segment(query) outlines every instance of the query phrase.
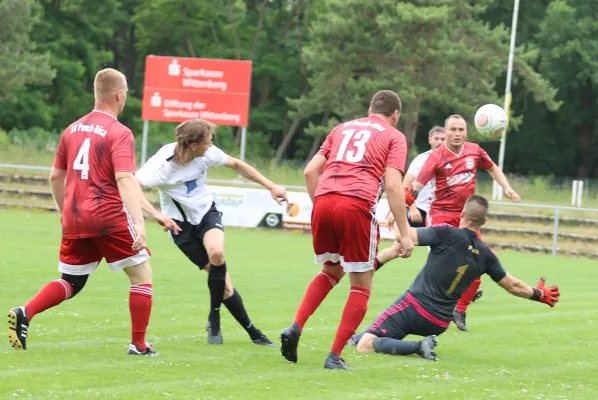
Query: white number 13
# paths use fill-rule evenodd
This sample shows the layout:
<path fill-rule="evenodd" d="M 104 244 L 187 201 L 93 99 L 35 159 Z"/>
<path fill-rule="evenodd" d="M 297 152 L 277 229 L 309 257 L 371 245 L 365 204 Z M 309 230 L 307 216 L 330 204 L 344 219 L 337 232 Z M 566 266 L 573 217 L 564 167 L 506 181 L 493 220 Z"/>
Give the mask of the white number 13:
<path fill-rule="evenodd" d="M 340 132 L 345 137 L 343 137 L 336 159 L 338 162 L 343 160 L 355 163 L 363 159 L 366 149 L 365 145 L 370 138 L 371 134 L 370 130 L 362 130 L 355 132 L 355 129 L 350 129 Z M 356 150 L 347 150 L 350 141 Z"/>
<path fill-rule="evenodd" d="M 89 162 L 90 138 L 86 138 L 82 144 L 73 163 L 73 170 L 81 170 L 81 179 L 87 180 L 88 178 L 89 166 Z"/>

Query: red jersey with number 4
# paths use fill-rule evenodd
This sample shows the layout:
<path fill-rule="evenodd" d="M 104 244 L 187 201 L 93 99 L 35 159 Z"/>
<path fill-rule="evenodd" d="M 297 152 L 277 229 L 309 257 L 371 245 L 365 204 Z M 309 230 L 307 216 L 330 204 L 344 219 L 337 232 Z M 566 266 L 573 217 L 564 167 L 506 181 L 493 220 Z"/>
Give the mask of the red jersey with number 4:
<path fill-rule="evenodd" d="M 128 224 L 128 217 L 123 205 L 114 176 L 116 172 L 129 172 L 134 174 L 136 169 L 134 136 L 131 131 L 110 114 L 95 110 L 69 126 L 62 134 L 53 168 L 66 171 L 66 187 L 63 212 L 61 217 L 63 237 L 69 239 L 85 238 L 106 235 Z"/>
<path fill-rule="evenodd" d="M 441 213 L 448 214 L 460 214 L 467 199 L 475 193 L 476 171 L 478 166 L 484 169 L 491 169 L 494 164 L 489 156 L 478 144 L 465 142 L 459 154 L 455 154 L 444 144 L 432 152 L 422 167 L 416 179 L 420 183 L 425 184 L 433 178 L 436 178 L 433 184 L 434 196 L 430 211 L 430 215 Z"/>
<path fill-rule="evenodd" d="M 369 117 L 346 122 L 335 127 L 327 137 L 318 153 L 324 155 L 327 159 L 324 169 L 316 190 L 315 197 L 330 193 L 334 193 L 361 198 L 367 201 L 372 206 L 376 205 L 384 189 L 384 184 L 383 180 L 385 168 L 389 167 L 397 169 L 403 173 L 405 169 L 407 150 L 406 140 L 403 134 L 381 118 L 376 116 Z"/>

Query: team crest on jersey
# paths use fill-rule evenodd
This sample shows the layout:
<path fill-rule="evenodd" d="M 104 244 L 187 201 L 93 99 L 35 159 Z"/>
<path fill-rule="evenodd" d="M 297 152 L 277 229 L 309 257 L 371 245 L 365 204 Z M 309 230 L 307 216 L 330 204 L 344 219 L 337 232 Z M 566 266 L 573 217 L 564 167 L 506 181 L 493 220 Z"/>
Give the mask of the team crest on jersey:
<path fill-rule="evenodd" d="M 468 169 L 473 169 L 475 165 L 474 159 L 471 157 L 467 157 L 465 160 L 465 164 Z"/>
<path fill-rule="evenodd" d="M 184 183 L 187 189 L 187 195 L 189 195 L 193 190 L 197 188 L 197 182 L 196 180 L 193 180 L 185 182 Z"/>

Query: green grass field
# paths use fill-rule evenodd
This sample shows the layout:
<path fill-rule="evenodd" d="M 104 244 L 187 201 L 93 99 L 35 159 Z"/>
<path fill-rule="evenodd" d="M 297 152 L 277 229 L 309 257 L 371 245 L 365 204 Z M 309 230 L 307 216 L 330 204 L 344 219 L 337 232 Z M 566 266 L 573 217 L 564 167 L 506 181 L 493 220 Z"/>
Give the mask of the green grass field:
<path fill-rule="evenodd" d="M 190 264 L 156 225 L 149 224 L 148 243 L 153 252 L 154 284 L 154 306 L 148 337 L 162 354 L 154 359 L 125 356 L 129 341 L 128 282 L 123 274 L 113 274 L 103 263 L 79 296 L 33 319 L 26 352 L 16 352 L 6 343 L 0 347 L 0 399 L 28 398 L 41 399 L 348 399 L 498 399 L 598 399 L 596 348 L 598 344 L 598 318 L 595 261 L 506 252 L 498 253 L 508 271 L 534 285 L 541 274 L 546 276 L 549 284 L 559 283 L 563 300 L 553 309 L 538 303 L 511 297 L 487 278 L 483 281 L 484 297 L 469 308 L 469 333 L 458 332 L 453 326 L 439 338 L 438 363 L 415 357 L 361 355 L 348 347 L 342 355 L 355 371 L 328 371 L 321 367 L 332 342 L 347 293 L 348 282 L 341 283 L 307 324 L 300 346 L 298 365 L 288 364 L 277 349 L 256 347 L 226 311 L 223 315 L 224 346 L 208 346 L 205 336 L 208 300 L 205 274 Z M 308 282 L 319 269 L 313 262 L 310 237 L 300 233 L 227 229 L 227 266 L 255 324 L 278 344 L 278 335 L 291 321 Z M 56 267 L 60 228 L 57 214 L 0 210 L 0 283 L 0 307 L 4 310 L 23 304 L 43 285 L 59 276 Z M 412 258 L 387 264 L 377 275 L 364 326 L 408 287 L 428 252 L 419 248 Z"/>

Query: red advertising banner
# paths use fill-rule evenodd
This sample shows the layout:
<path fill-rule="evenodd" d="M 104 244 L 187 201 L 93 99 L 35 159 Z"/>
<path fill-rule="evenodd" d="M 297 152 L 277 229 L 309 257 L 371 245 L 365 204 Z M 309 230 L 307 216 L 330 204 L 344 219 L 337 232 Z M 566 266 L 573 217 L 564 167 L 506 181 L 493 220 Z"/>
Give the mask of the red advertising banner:
<path fill-rule="evenodd" d="M 157 56 L 147 56 L 146 61 L 142 113 L 142 119 L 150 121 L 180 122 L 195 118 L 203 119 L 218 125 L 247 126 L 250 101 L 251 72 L 252 66 L 251 61 Z"/>

